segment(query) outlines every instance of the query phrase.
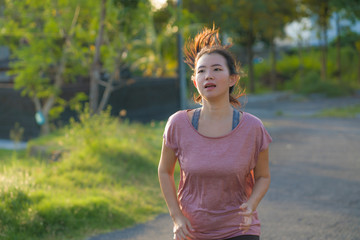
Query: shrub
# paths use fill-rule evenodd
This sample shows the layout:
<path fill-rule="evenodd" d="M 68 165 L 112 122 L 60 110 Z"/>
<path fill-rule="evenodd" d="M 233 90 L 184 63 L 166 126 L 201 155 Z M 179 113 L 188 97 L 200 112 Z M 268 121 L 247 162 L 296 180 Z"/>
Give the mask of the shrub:
<path fill-rule="evenodd" d="M 321 52 L 315 49 L 303 51 L 303 57 L 302 66 L 298 55 L 294 54 L 283 54 L 277 63 L 277 67 L 278 89 L 285 90 L 291 90 L 298 93 L 307 94 L 323 94 L 330 97 L 342 96 L 352 94 L 355 90 L 360 88 L 360 85 L 358 81 L 358 70 L 357 68 L 359 59 L 352 47 L 348 46 L 341 49 L 341 82 L 338 81 L 338 77 L 339 73 L 336 64 L 336 48 L 329 48 L 327 68 L 328 72 L 328 78 L 325 82 L 320 79 L 321 60 Z M 269 60 L 265 60 L 263 63 L 255 65 L 256 80 L 258 84 L 263 84 L 268 82 L 263 79 L 267 79 L 270 73 Z"/>
<path fill-rule="evenodd" d="M 122 228 L 138 222 L 146 221 L 155 214 L 166 211 L 165 205 L 158 185 L 157 172 L 157 165 L 160 154 L 164 123 L 141 124 L 122 121 L 110 116 L 110 111 L 91 117 L 86 110 L 80 114 L 79 121 L 72 120 L 69 125 L 48 136 L 30 141 L 29 146 L 40 146 L 64 152 L 59 160 L 53 161 L 49 159 L 29 156 L 20 151 L 14 159 L 11 151 L 6 152 L 0 151 L 1 159 L 3 166 L 0 170 L 0 238 L 6 240 L 15 240 L 19 239 L 36 240 L 82 239 L 85 235 Z"/>

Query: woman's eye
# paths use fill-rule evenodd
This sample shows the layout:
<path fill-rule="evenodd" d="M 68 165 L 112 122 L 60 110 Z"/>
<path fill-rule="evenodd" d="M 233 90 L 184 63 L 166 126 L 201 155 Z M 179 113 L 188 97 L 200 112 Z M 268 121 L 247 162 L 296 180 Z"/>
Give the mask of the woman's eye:
<path fill-rule="evenodd" d="M 219 68 L 215 68 L 214 71 L 221 71 L 223 69 Z"/>
<path fill-rule="evenodd" d="M 204 72 L 204 70 L 198 70 L 198 73 L 200 73 Z"/>

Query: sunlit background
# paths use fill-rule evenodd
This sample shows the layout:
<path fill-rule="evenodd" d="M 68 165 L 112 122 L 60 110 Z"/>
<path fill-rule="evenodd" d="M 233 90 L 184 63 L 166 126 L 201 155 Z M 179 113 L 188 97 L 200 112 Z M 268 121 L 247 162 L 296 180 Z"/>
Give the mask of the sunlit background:
<path fill-rule="evenodd" d="M 243 75 L 239 85 L 249 93 L 259 93 L 275 91 L 289 91 L 306 95 L 317 94 L 328 96 L 342 96 L 356 93 L 360 87 L 360 35 L 359 4 L 358 0 L 342 1 L 338 0 L 319 2 L 314 0 L 234 1 L 206 0 L 126 0 L 76 1 L 72 2 L 64 0 L 39 2 L 33 1 L 15 1 L 3 0 L 0 9 L 0 58 L 3 64 L 0 70 L 0 83 L 9 87 L 13 86 L 24 95 L 31 98 L 36 108 L 36 120 L 42 130 L 48 132 L 50 128 L 49 122 L 59 117 L 67 106 L 66 101 L 58 97 L 59 93 L 56 89 L 70 83 L 89 84 L 89 98 L 90 108 L 96 111 L 104 110 L 113 90 L 119 90 L 138 82 L 140 78 L 167 78 L 178 83 L 182 109 L 195 91 L 190 80 L 191 71 L 183 62 L 182 50 L 185 43 L 205 27 L 219 27 L 223 42 L 232 44 L 231 50 L 241 64 Z M 77 93 L 74 102 L 80 102 L 87 98 L 87 94 Z M 104 87 L 104 97 L 97 92 Z"/>
<path fill-rule="evenodd" d="M 195 89 L 191 81 L 192 70 L 184 64 L 182 52 L 185 43 L 205 27 L 219 26 L 222 42 L 233 44 L 230 49 L 241 64 L 242 74 L 237 91 L 245 88 L 249 101 L 244 110 L 261 118 L 266 115 L 265 124 L 274 138 L 274 151 L 277 155 L 271 161 L 271 167 L 275 168 L 267 207 L 268 215 L 264 212 L 265 232 L 274 232 L 274 239 L 279 239 L 277 230 L 284 230 L 291 239 L 359 239 L 359 176 L 360 62 L 360 0 L 90 0 L 0 0 L 0 240 L 84 240 L 91 236 L 117 229 L 121 229 L 150 220 L 160 213 L 168 213 L 159 188 L 157 169 L 165 123 L 169 116 L 180 109 L 197 107 L 192 100 Z"/>
<path fill-rule="evenodd" d="M 156 11 L 157 10 L 158 10 L 162 8 L 167 4 L 167 0 L 150 0 L 152 5 Z"/>

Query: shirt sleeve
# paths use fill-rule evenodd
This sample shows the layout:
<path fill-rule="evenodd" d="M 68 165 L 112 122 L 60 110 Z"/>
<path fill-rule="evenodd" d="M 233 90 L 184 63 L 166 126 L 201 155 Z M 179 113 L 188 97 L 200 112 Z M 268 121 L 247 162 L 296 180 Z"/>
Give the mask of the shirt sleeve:
<path fill-rule="evenodd" d="M 258 119 L 257 124 L 256 131 L 256 135 L 255 154 L 253 162 L 252 160 L 251 168 L 255 168 L 256 165 L 258 160 L 259 153 L 267 149 L 272 141 L 272 139 L 269 133 L 268 133 L 260 119 Z"/>
<path fill-rule="evenodd" d="M 259 141 L 260 139 L 259 152 L 260 152 L 267 149 L 269 145 L 272 141 L 272 139 L 270 135 L 266 129 L 265 128 L 263 124 L 261 124 L 260 129 L 260 137 Z"/>
<path fill-rule="evenodd" d="M 164 142 L 164 144 L 168 147 L 172 149 L 177 153 L 178 146 L 177 142 L 177 138 L 176 123 L 176 117 L 172 116 L 170 116 L 166 124 L 163 136 Z"/>

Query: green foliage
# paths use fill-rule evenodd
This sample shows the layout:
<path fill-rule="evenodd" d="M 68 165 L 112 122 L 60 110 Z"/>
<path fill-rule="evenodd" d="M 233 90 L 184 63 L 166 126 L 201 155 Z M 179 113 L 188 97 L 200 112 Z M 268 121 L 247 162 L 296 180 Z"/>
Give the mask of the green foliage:
<path fill-rule="evenodd" d="M 157 179 L 157 166 L 160 155 L 164 123 L 139 124 L 122 121 L 110 116 L 110 109 L 101 114 L 90 117 L 89 111 L 85 109 L 79 116 L 79 121 L 72 121 L 69 125 L 48 136 L 30 141 L 27 153 L 23 151 L 16 156 L 10 151 L 0 151 L 1 162 L 0 175 L 0 230 L 2 239 L 6 240 L 21 239 L 39 240 L 76 239 L 81 239 L 92 234 L 126 227 L 135 223 L 146 221 L 152 216 L 166 210 Z M 52 161 L 46 158 L 35 158 L 29 155 L 30 150 L 37 146 L 41 146 L 61 153 L 61 157 L 56 161 Z"/>
<path fill-rule="evenodd" d="M 300 93 L 302 93 L 306 95 L 315 94 L 319 93 L 324 94 L 328 97 L 335 97 L 344 96 L 348 95 L 352 93 L 352 89 L 345 85 L 338 84 L 338 83 L 322 81 L 318 72 L 312 71 L 308 71 L 310 72 L 306 72 L 303 78 L 303 82 L 301 84 Z"/>
<path fill-rule="evenodd" d="M 350 46 L 341 48 L 341 67 L 342 81 L 338 82 L 337 77 L 338 71 L 335 62 L 336 56 L 336 52 L 334 48 L 329 49 L 328 65 L 328 73 L 329 79 L 326 81 L 321 80 L 320 75 L 320 71 L 321 65 L 319 60 L 320 58 L 320 52 L 316 49 L 304 51 L 303 54 L 303 59 L 302 61 L 296 51 L 292 54 L 284 54 L 277 63 L 277 74 L 281 81 L 278 86 L 278 89 L 285 90 L 289 90 L 307 95 L 312 94 L 323 94 L 330 97 L 342 96 L 352 94 L 355 90 L 360 88 L 357 78 L 358 70 L 357 68 L 359 60 L 358 56 Z M 258 83 L 262 83 L 270 74 L 270 64 L 268 60 L 266 60 L 262 63 L 255 65 L 255 74 Z"/>
<path fill-rule="evenodd" d="M 35 102 L 36 111 L 42 112 L 45 117 L 45 123 L 42 127 L 46 130 L 50 121 L 59 117 L 69 103 L 60 97 L 62 88 L 64 84 L 76 81 L 80 77 L 87 78 L 92 67 L 95 50 L 95 44 L 99 29 L 100 15 L 100 1 L 87 1 L 49 0 L 39 1 L 29 0 L 27 1 L 4 1 L 0 16 L 1 44 L 11 47 L 12 59 L 10 65 L 11 69 L 8 73 L 14 76 L 15 89 L 21 90 L 23 96 L 27 96 Z M 156 76 L 174 76 L 177 68 L 176 53 L 176 32 L 180 29 L 175 26 L 176 18 L 176 11 L 170 5 L 166 10 L 167 14 L 166 18 L 158 18 L 156 23 L 162 26 L 160 31 L 154 31 L 154 17 L 149 0 L 115 0 L 106 1 L 106 14 L 103 41 L 100 50 L 100 59 L 101 71 L 107 77 L 115 79 L 116 85 L 123 86 L 121 70 L 129 69 L 141 75 Z M 74 104 L 80 97 L 75 97 L 70 104 Z"/>
<path fill-rule="evenodd" d="M 178 15 L 176 6 L 169 1 L 166 7 L 160 9 L 147 15 L 147 19 L 143 19 L 143 22 L 153 22 L 150 24 L 146 25 L 142 32 L 146 34 L 143 37 L 143 41 L 138 40 L 134 42 L 133 56 L 132 60 L 133 64 L 132 67 L 142 71 L 143 75 L 148 76 L 164 77 L 169 76 L 175 76 L 178 67 L 177 58 L 177 34 L 186 24 L 191 15 L 188 15 L 186 11 L 182 11 L 182 18 L 180 22 L 177 17 Z M 144 4 L 144 11 L 147 11 L 149 7 Z"/>
<path fill-rule="evenodd" d="M 360 34 L 352 31 L 350 29 L 346 29 L 342 31 L 345 33 L 342 33 L 340 37 L 340 41 L 341 47 L 349 46 L 355 48 L 355 45 L 358 40 L 359 42 L 360 36 Z M 330 42 L 330 46 L 336 47 L 337 39 L 339 38 L 334 38 L 333 41 Z"/>

